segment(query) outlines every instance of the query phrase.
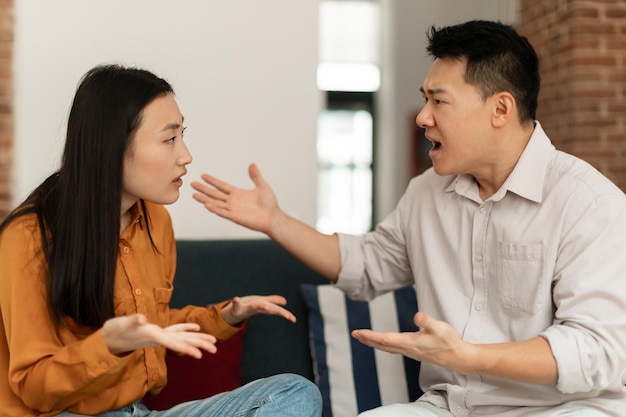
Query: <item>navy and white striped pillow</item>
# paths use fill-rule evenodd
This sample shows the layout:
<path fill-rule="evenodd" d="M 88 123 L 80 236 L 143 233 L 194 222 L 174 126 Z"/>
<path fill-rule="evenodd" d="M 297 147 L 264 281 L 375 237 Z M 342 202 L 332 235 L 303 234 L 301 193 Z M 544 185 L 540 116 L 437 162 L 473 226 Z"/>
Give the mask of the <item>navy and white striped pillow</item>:
<path fill-rule="evenodd" d="M 417 331 L 412 319 L 417 310 L 417 304 L 414 287 L 410 286 L 382 295 L 369 302 L 349 300 L 341 291 L 330 285 L 302 284 L 301 290 L 309 312 L 310 335 L 316 380 L 323 397 L 323 417 L 352 417 L 361 412 L 383 405 L 395 403 L 405 403 L 416 400 L 422 393 L 419 387 L 419 362 L 404 357 L 369 348 L 350 336 L 352 329 L 368 328 L 378 331 Z"/>

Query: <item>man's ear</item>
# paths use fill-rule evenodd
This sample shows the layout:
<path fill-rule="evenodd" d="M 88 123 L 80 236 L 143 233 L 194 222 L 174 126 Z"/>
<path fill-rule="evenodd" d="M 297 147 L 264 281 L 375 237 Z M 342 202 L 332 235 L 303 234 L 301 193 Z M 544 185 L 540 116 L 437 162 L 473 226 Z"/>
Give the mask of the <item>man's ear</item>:
<path fill-rule="evenodd" d="M 512 121 L 513 119 L 517 117 L 517 108 L 515 98 L 509 92 L 500 92 L 493 95 L 492 98 L 494 106 L 494 111 L 492 117 L 492 123 L 493 127 L 501 127 Z"/>

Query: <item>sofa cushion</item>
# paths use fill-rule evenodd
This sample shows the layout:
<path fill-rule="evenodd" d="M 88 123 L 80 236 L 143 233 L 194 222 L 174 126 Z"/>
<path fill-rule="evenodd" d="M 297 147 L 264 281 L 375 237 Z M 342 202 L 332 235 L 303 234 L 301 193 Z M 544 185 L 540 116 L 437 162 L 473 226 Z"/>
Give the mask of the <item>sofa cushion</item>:
<path fill-rule="evenodd" d="M 413 318 L 418 309 L 414 288 L 410 286 L 382 295 L 369 302 L 349 300 L 341 291 L 330 285 L 301 284 L 301 291 L 308 309 L 310 332 L 315 378 L 323 397 L 323 417 L 335 417 L 354 416 L 361 412 L 386 404 L 414 401 L 422 394 L 418 382 L 419 362 L 365 346 L 350 336 L 351 331 L 360 328 L 370 328 L 377 331 L 417 331 Z"/>
<path fill-rule="evenodd" d="M 233 390 L 241 385 L 242 371 L 240 366 L 243 353 L 242 340 L 246 330 L 245 325 L 242 330 L 217 345 L 217 352 L 213 354 L 204 351 L 202 359 L 186 356 L 167 351 L 166 358 L 168 377 L 168 384 L 157 396 L 147 395 L 143 400 L 145 405 L 152 410 L 163 410 L 171 408 L 180 403 L 193 400 L 206 398 L 222 392 Z"/>

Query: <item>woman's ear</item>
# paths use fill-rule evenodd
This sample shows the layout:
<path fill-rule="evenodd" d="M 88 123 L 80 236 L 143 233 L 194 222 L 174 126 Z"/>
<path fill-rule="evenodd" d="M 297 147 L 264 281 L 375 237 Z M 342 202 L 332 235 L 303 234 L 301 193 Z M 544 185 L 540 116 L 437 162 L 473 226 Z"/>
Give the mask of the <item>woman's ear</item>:
<path fill-rule="evenodd" d="M 517 111 L 515 99 L 509 92 L 500 92 L 493 95 L 494 108 L 494 112 L 492 116 L 492 121 L 493 127 L 501 127 L 510 122 L 513 118 L 517 117 Z"/>

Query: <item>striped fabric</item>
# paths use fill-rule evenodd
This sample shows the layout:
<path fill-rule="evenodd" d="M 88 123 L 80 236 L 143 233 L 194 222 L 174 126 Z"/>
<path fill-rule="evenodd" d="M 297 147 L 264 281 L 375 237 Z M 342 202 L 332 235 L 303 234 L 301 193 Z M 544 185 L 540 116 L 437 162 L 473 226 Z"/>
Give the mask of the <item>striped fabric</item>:
<path fill-rule="evenodd" d="M 369 302 L 355 301 L 349 299 L 339 290 L 330 285 L 302 284 L 301 290 L 309 312 L 310 336 L 317 383 L 321 391 L 324 403 L 322 417 L 354 417 L 359 413 L 379 406 L 394 403 L 404 403 L 415 400 L 422 394 L 418 384 L 419 363 L 404 357 L 369 348 L 350 336 L 351 330 L 365 328 L 381 331 L 403 332 L 417 330 L 412 319 L 418 308 L 414 288 L 409 286 L 381 296 Z"/>

